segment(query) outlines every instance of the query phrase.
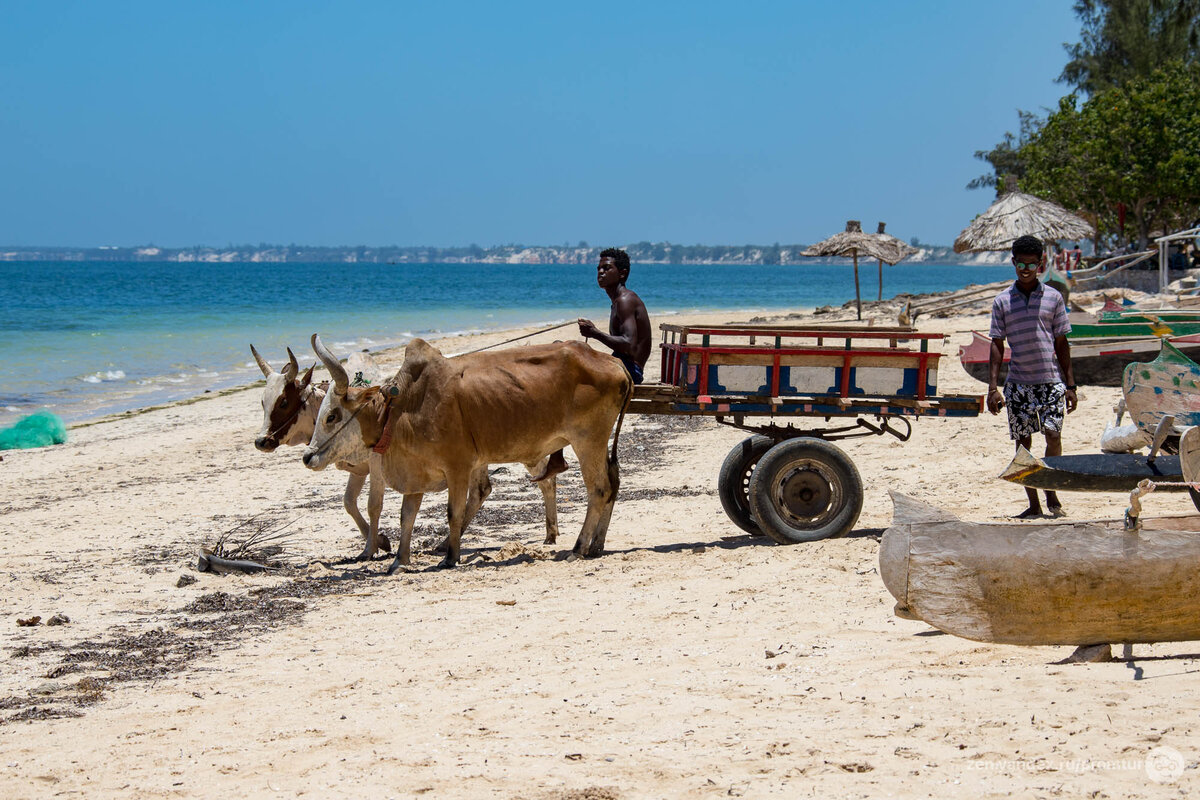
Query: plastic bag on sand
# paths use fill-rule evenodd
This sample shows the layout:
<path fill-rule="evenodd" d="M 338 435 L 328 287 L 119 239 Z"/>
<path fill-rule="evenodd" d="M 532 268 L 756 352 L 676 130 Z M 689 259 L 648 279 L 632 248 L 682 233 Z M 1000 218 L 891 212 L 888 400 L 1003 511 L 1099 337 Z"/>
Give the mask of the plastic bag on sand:
<path fill-rule="evenodd" d="M 1120 426 L 1113 426 L 1110 422 L 1102 434 L 1100 442 L 1100 448 L 1102 452 L 1111 453 L 1131 453 L 1147 446 L 1151 443 L 1148 436 L 1140 430 L 1136 424 L 1131 424 Z"/>
<path fill-rule="evenodd" d="M 68 439 L 65 425 L 59 417 L 48 411 L 40 411 L 20 419 L 13 425 L 0 431 L 0 450 L 27 449 L 63 443 Z"/>

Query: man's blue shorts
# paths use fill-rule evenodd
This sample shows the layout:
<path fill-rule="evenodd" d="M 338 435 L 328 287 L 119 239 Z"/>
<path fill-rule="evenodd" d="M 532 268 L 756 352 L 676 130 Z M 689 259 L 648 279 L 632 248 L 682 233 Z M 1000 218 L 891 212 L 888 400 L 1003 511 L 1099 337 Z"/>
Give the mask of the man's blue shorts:
<path fill-rule="evenodd" d="M 643 368 L 631 357 L 623 354 L 619 354 L 613 353 L 623 364 L 631 376 L 634 384 L 642 384 L 644 377 Z"/>

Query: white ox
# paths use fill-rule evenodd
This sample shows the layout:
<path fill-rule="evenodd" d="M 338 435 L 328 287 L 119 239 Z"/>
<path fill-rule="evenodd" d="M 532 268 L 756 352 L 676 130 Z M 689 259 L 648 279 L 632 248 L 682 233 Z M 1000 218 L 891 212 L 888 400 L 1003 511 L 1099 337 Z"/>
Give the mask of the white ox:
<path fill-rule="evenodd" d="M 281 372 L 275 372 L 251 344 L 250 349 L 266 380 L 262 401 L 264 416 L 262 426 L 254 442 L 258 450 L 269 453 L 281 446 L 308 445 L 314 429 L 317 413 L 326 392 L 322 386 L 312 384 L 313 364 L 300 376 L 298 362 L 293 352 L 287 347 L 289 362 Z M 369 526 L 358 507 L 358 499 L 370 473 L 366 458 L 356 462 L 347 460 L 339 461 L 336 467 L 350 473 L 343 499 L 344 508 L 354 521 L 365 538 L 369 536 Z M 381 537 L 382 548 L 388 552 L 391 546 L 386 537 Z"/>
<path fill-rule="evenodd" d="M 317 471 L 340 460 L 369 460 L 370 477 L 368 550 L 373 548 L 385 485 L 403 493 L 400 546 L 388 574 L 409 563 L 411 534 L 423 493 L 447 489 L 449 533 L 443 567 L 454 566 L 459 561 L 461 532 L 476 513 L 490 489 L 486 468 L 493 463 L 522 463 L 533 473 L 546 456 L 570 444 L 578 457 L 589 501 L 584 523 L 573 550 L 583 557 L 601 553 L 620 482 L 615 447 L 622 417 L 632 391 L 632 382 L 619 361 L 575 341 L 447 358 L 420 338 L 409 343 L 402 367 L 387 392 L 378 387 L 352 388 L 345 369 L 314 333 L 312 345 L 335 383 L 322 402 L 312 439 L 302 458 L 306 466 Z M 615 426 L 612 455 L 608 451 L 608 439 Z"/>

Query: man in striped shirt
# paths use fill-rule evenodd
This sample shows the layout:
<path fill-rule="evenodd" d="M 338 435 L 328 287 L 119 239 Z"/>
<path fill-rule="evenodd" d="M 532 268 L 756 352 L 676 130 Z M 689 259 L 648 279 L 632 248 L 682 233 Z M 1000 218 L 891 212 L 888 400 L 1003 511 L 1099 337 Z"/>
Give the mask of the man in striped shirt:
<path fill-rule="evenodd" d="M 995 298 L 991 314 L 988 407 L 993 415 L 1007 405 L 1010 436 L 1019 445 L 1030 450 L 1033 432 L 1041 432 L 1046 440 L 1046 456 L 1062 454 L 1061 432 L 1065 414 L 1075 411 L 1077 400 L 1066 334 L 1071 330 L 1063 297 L 1057 290 L 1038 281 L 1038 272 L 1044 261 L 1043 244 L 1034 236 L 1021 236 L 1012 244 L 1012 260 L 1017 273 L 1014 284 Z M 1036 489 L 1026 488 L 1030 506 L 1016 518 L 1027 519 L 1043 516 Z M 1006 338 L 1012 353 L 1003 392 L 997 387 Z M 1046 491 L 1046 505 L 1049 516 L 1060 517 L 1065 514 L 1055 492 Z"/>

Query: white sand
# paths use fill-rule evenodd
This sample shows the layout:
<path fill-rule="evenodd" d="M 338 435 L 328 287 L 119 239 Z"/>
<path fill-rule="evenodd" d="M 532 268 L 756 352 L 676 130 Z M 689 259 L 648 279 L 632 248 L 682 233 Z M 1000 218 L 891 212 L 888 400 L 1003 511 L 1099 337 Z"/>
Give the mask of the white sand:
<path fill-rule="evenodd" d="M 503 558 L 541 545 L 538 507 L 519 467 L 499 474 L 484 513 L 508 507 L 529 512 L 529 523 L 477 525 L 464 537 L 466 564 L 455 570 L 383 577 L 387 559 L 363 565 L 332 563 L 358 552 L 361 539 L 341 507 L 344 473 L 306 471 L 295 448 L 262 455 L 251 444 L 261 418 L 259 390 L 249 390 L 79 429 L 63 447 L 3 454 L 0 470 L 0 700 L 0 720 L 28 709 L 31 693 L 43 709 L 76 711 L 80 717 L 10 721 L 0 726 L 0 797 L 451 797 L 548 798 L 989 796 L 1182 797 L 1195 788 L 1200 746 L 1200 656 L 1194 643 L 1136 646 L 1136 662 L 1057 666 L 1072 648 L 1025 648 L 969 642 L 896 617 L 877 572 L 877 539 L 892 517 L 888 489 L 904 491 L 974 521 L 999 520 L 1024 508 L 1023 490 L 994 478 L 1012 455 L 1003 417 L 919 420 L 909 443 L 881 436 L 844 442 L 866 485 L 866 503 L 852 536 L 788 548 L 742 535 L 723 514 L 715 492 L 716 469 L 743 433 L 705 421 L 674 434 L 664 418 L 632 417 L 622 435 L 655 449 L 651 435 L 670 433 L 653 464 L 627 464 L 604 558 L 572 562 Z M 286 553 L 305 566 L 290 574 L 219 577 L 193 573 L 196 548 L 260 512 L 295 531 Z M 267 630 L 182 628 L 214 616 L 183 609 L 213 591 L 254 600 L 253 591 L 276 586 L 332 587 L 339 593 L 299 598 L 305 610 Z M 1067 452 L 1093 452 L 1120 390 L 1085 387 L 1063 438 Z M 118 640 L 133 664 L 151 668 L 154 678 L 111 682 L 106 670 L 64 671 L 64 655 Z M 952 335 L 940 373 L 941 392 L 983 393 L 956 362 L 957 346 L 987 319 L 979 316 L 920 323 Z M 1140 762 L 1160 745 L 1180 751 L 1190 768 L 1171 784 L 1152 782 Z M 1127 498 L 1064 494 L 1072 518 L 1117 517 Z M 565 488 L 558 551 L 572 547 L 583 504 Z M 444 519 L 444 495 L 428 497 L 419 523 L 428 540 Z M 1154 494 L 1148 514 L 1192 511 L 1185 495 Z M 16 627 L 18 617 L 68 615 L 63 626 Z M 494 335 L 441 343 L 451 353 L 506 337 Z M 389 492 L 384 524 L 395 533 L 399 498 Z M 178 663 L 155 662 L 155 642 L 167 642 Z M 422 551 L 417 564 L 430 567 L 439 557 Z M 177 589 L 180 575 L 195 575 L 197 583 Z"/>

